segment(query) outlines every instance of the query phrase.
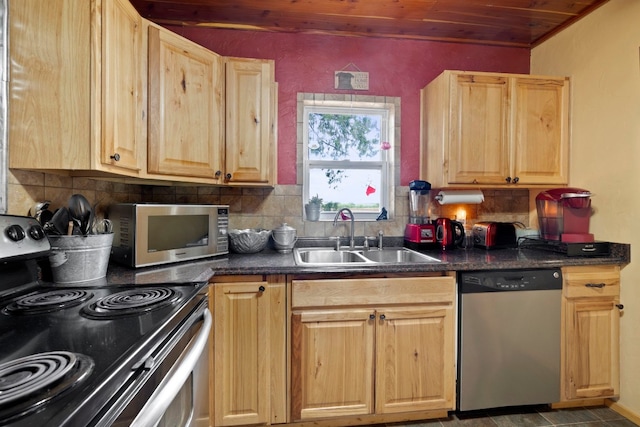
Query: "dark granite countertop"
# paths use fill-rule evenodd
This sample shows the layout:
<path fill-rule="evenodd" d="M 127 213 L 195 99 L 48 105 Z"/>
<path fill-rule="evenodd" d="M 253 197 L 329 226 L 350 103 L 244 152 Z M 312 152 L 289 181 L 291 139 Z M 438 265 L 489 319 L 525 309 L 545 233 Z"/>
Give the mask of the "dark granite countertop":
<path fill-rule="evenodd" d="M 442 261 L 438 263 L 420 264 L 416 263 L 388 264 L 374 264 L 362 266 L 316 267 L 303 267 L 296 265 L 292 253 L 282 254 L 270 249 L 254 254 L 232 254 L 192 261 L 135 269 L 109 264 L 107 282 L 113 284 L 144 284 L 207 281 L 215 275 L 285 274 L 346 273 L 354 274 L 413 273 L 444 271 L 487 270 L 596 265 L 627 265 L 630 261 L 630 245 L 611 243 L 611 255 L 599 257 L 571 257 L 558 253 L 530 248 L 485 250 L 476 248 L 470 249 L 456 249 L 448 251 L 422 251 Z"/>

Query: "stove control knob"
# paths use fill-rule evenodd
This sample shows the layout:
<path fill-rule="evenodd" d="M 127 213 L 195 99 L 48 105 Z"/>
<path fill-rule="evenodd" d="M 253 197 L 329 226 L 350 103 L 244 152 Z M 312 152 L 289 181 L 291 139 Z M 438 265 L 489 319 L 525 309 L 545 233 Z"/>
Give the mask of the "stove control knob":
<path fill-rule="evenodd" d="M 42 227 L 40 226 L 34 226 L 29 228 L 28 233 L 31 238 L 37 241 L 42 239 L 45 238 L 45 233 Z"/>
<path fill-rule="evenodd" d="M 7 227 L 5 231 L 6 236 L 11 240 L 17 242 L 25 238 L 26 235 L 24 230 L 21 226 L 17 225 L 12 225 L 8 227 Z"/>

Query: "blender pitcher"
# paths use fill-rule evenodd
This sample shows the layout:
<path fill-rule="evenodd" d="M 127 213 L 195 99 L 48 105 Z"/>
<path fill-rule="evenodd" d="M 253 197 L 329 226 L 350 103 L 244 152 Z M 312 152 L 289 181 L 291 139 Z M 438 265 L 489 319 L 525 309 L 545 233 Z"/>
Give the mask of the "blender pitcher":
<path fill-rule="evenodd" d="M 415 180 L 410 182 L 409 187 L 409 223 L 414 224 L 425 224 L 429 223 L 429 209 L 431 184 L 429 182 L 420 180 Z"/>

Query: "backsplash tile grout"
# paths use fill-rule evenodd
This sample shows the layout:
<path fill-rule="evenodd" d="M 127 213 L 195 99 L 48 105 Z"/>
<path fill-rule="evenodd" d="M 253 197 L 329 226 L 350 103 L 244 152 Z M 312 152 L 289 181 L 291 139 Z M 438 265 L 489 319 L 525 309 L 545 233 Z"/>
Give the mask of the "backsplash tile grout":
<path fill-rule="evenodd" d="M 23 170 L 10 170 L 8 178 L 8 214 L 26 215 L 36 201 L 50 200 L 52 211 L 64 205 L 72 194 L 81 193 L 97 208 L 97 216 L 104 216 L 110 204 L 122 202 L 189 203 L 228 204 L 230 208 L 230 228 L 260 228 L 273 229 L 285 222 L 296 229 L 300 237 L 341 236 L 348 235 L 349 231 L 346 223 L 333 227 L 332 222 L 311 222 L 303 220 L 302 185 L 277 185 L 273 188 L 251 188 L 200 186 L 155 186 L 132 184 L 80 177 L 75 177 Z M 529 222 L 529 191 L 525 189 L 511 190 L 484 190 L 485 200 L 481 205 L 464 205 L 469 226 L 478 221 Z M 395 201 L 396 216 L 387 221 L 373 222 L 356 222 L 356 235 L 376 236 L 380 230 L 387 236 L 403 236 L 408 214 L 408 186 L 397 186 Z M 454 219 L 461 205 L 432 206 L 432 214 L 436 217 L 440 216 Z"/>

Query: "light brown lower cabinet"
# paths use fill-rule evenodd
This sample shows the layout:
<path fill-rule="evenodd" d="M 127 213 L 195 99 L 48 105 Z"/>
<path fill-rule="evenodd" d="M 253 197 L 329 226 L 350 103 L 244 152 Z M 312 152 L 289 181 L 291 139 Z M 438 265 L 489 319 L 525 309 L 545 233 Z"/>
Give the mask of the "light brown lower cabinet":
<path fill-rule="evenodd" d="M 621 309 L 620 300 L 620 266 L 582 266 L 580 267 L 563 267 L 563 316 L 564 322 L 562 346 L 562 386 L 561 397 L 563 401 L 616 397 L 619 393 L 619 326 Z"/>
<path fill-rule="evenodd" d="M 455 275 L 449 274 L 427 277 L 417 277 L 293 280 L 291 286 L 291 422 L 337 417 L 378 414 L 392 414 L 434 410 L 454 410 L 455 374 L 454 325 Z"/>
<path fill-rule="evenodd" d="M 282 423 L 286 421 L 286 355 L 285 342 L 286 314 L 285 299 L 286 291 L 285 276 L 269 275 L 217 277 L 213 279 L 210 305 L 214 315 L 211 389 L 213 422 L 215 426 L 226 426 Z"/>

